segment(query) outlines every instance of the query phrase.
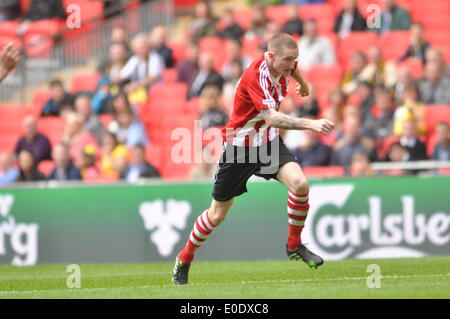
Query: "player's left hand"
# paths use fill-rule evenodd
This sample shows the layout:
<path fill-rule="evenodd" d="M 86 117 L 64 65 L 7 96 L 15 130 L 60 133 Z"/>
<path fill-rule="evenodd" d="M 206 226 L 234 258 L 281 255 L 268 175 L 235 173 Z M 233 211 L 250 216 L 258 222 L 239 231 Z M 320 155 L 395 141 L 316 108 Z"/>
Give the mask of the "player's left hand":
<path fill-rule="evenodd" d="M 305 97 L 309 95 L 309 85 L 306 83 L 305 83 L 302 85 L 301 86 L 298 82 L 296 85 L 296 91 L 297 95 L 299 95 L 303 97 Z"/>
<path fill-rule="evenodd" d="M 14 47 L 12 41 L 5 46 L 0 54 L 0 67 L 4 69 L 7 73 L 8 72 L 15 68 L 19 61 L 19 51 Z"/>

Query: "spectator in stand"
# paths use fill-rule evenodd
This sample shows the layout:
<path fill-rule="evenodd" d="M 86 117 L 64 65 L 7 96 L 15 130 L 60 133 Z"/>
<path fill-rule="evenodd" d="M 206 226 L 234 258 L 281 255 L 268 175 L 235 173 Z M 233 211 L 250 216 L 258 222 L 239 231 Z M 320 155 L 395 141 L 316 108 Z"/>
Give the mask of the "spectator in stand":
<path fill-rule="evenodd" d="M 160 79 L 165 67 L 163 60 L 157 52 L 150 47 L 150 43 L 146 34 L 140 33 L 135 36 L 132 41 L 132 49 L 134 54 L 127 62 L 121 71 L 120 77 L 124 85 L 124 91 L 129 95 L 130 103 L 145 103 L 147 100 L 147 92 L 149 87 L 160 80 Z"/>
<path fill-rule="evenodd" d="M 229 58 L 228 62 L 223 65 L 222 71 L 221 73 L 224 79 L 229 80 L 231 71 L 230 73 L 231 66 L 233 62 L 240 62 L 242 66 L 243 69 L 245 69 L 251 64 L 252 60 L 252 59 L 242 54 L 242 45 L 240 41 L 238 40 L 229 40 L 227 44 L 227 49 L 228 53 L 227 55 Z"/>
<path fill-rule="evenodd" d="M 177 81 L 182 82 L 189 84 L 192 80 L 192 79 L 198 71 L 199 49 L 198 44 L 192 42 L 188 42 L 187 49 L 186 51 L 187 55 L 186 59 L 178 62 L 176 66 L 177 74 L 178 74 Z"/>
<path fill-rule="evenodd" d="M 14 157 L 12 153 L 8 152 L 2 152 L 4 153 L 0 153 L 0 185 L 4 185 L 14 183 L 17 179 L 19 175 L 19 169 L 16 167 Z"/>
<path fill-rule="evenodd" d="M 245 33 L 241 26 L 235 21 L 233 11 L 231 8 L 227 8 L 222 14 L 223 28 L 218 34 L 220 38 L 240 41 L 240 40 L 244 35 Z"/>
<path fill-rule="evenodd" d="M 298 110 L 297 115 L 297 117 L 304 117 L 317 118 L 317 117 L 319 113 L 319 104 L 316 98 L 316 91 L 314 86 L 310 84 L 310 94 L 306 97 L 303 99 L 303 103 Z"/>
<path fill-rule="evenodd" d="M 404 90 L 402 101 L 399 105 L 395 111 L 394 116 L 394 124 L 393 133 L 398 136 L 400 136 L 402 132 L 403 128 L 403 122 L 406 120 L 415 120 L 417 124 L 417 132 L 420 136 L 426 132 L 426 128 L 424 120 L 425 114 L 425 108 L 423 104 L 418 101 L 418 91 L 417 87 L 413 84 L 407 86 Z"/>
<path fill-rule="evenodd" d="M 434 62 L 438 64 L 442 68 L 443 72 L 446 76 L 450 76 L 450 67 L 445 60 L 442 52 L 439 48 L 435 47 L 429 47 L 426 51 L 425 55 L 426 65 L 430 62 Z"/>
<path fill-rule="evenodd" d="M 126 94 L 122 92 L 118 96 L 114 98 L 112 105 L 112 119 L 109 124 L 108 127 L 108 131 L 113 133 L 116 134 L 119 128 L 118 120 L 117 120 L 119 112 L 124 111 L 130 111 L 139 122 L 140 120 L 140 116 L 139 112 L 135 106 L 130 104 L 128 98 Z"/>
<path fill-rule="evenodd" d="M 145 146 L 141 144 L 137 144 L 131 148 L 131 159 L 130 163 L 124 170 L 121 176 L 121 179 L 124 179 L 131 183 L 136 183 L 141 178 L 159 178 L 160 176 L 158 170 L 149 163 L 145 161 Z"/>
<path fill-rule="evenodd" d="M 394 87 L 397 79 L 396 68 L 395 63 L 389 61 L 385 61 L 383 58 L 381 49 L 376 46 L 372 47 L 368 50 L 368 63 L 360 73 L 359 78 L 368 82 L 375 86 L 384 86 L 390 88 Z"/>
<path fill-rule="evenodd" d="M 342 111 L 347 103 L 348 98 L 346 94 L 344 94 L 340 87 L 336 87 L 328 94 L 327 103 L 327 108 L 331 108 L 335 109 L 339 117 L 342 112 Z"/>
<path fill-rule="evenodd" d="M 362 122 L 365 123 L 367 119 L 371 115 L 372 109 L 375 103 L 375 97 L 373 91 L 373 86 L 369 82 L 365 81 L 358 81 L 356 91 L 354 96 L 356 97 L 358 101 L 357 105 L 359 106 L 361 112 Z"/>
<path fill-rule="evenodd" d="M 380 33 L 399 30 L 408 30 L 411 25 L 411 19 L 410 15 L 407 10 L 397 5 L 395 0 L 383 0 L 385 6 L 385 10 L 381 14 L 381 28 L 376 29 Z"/>
<path fill-rule="evenodd" d="M 224 81 L 223 77 L 214 69 L 214 63 L 212 55 L 206 52 L 200 55 L 199 60 L 199 70 L 195 76 L 192 79 L 191 83 L 189 84 L 188 95 L 188 99 L 199 96 L 204 87 L 211 85 L 218 87 L 222 92 Z"/>
<path fill-rule="evenodd" d="M 119 144 L 115 134 L 108 132 L 103 135 L 101 146 L 101 153 L 99 161 L 100 172 L 102 176 L 109 177 L 119 177 L 123 170 L 124 170 L 128 163 L 129 152 L 126 146 Z"/>
<path fill-rule="evenodd" d="M 370 166 L 370 160 L 368 156 L 364 153 L 360 152 L 357 152 L 353 154 L 352 159 L 352 163 L 349 169 L 349 174 L 352 176 L 369 176 L 376 175 L 376 173 Z"/>
<path fill-rule="evenodd" d="M 415 81 L 411 74 L 410 70 L 406 67 L 400 67 L 398 70 L 397 82 L 393 88 L 394 92 L 394 96 L 397 103 L 403 103 L 402 99 L 403 99 L 406 87 L 411 86 L 416 86 Z"/>
<path fill-rule="evenodd" d="M 336 18 L 333 31 L 341 38 L 346 37 L 350 32 L 361 31 L 366 31 L 367 27 L 366 19 L 362 16 L 358 9 L 356 0 L 345 0 L 344 7 Z"/>
<path fill-rule="evenodd" d="M 288 19 L 283 26 L 283 30 L 287 33 L 294 36 L 301 36 L 303 33 L 303 22 L 301 18 L 299 16 L 299 5 L 295 3 L 286 4 L 287 16 Z"/>
<path fill-rule="evenodd" d="M 166 68 L 172 68 L 174 65 L 174 61 L 172 49 L 167 46 L 167 33 L 165 27 L 158 25 L 160 26 L 155 26 L 152 30 L 150 34 L 150 43 L 152 48 L 160 55 L 164 62 Z"/>
<path fill-rule="evenodd" d="M 37 165 L 42 161 L 51 159 L 51 144 L 47 136 L 43 134 L 38 132 L 38 125 L 37 120 L 33 115 L 28 115 L 23 119 L 24 135 L 18 141 L 15 147 L 14 151 L 17 156 L 22 150 L 26 150 L 30 151 L 33 155 Z"/>
<path fill-rule="evenodd" d="M 441 104 L 443 105 L 450 104 L 450 76 L 446 75 L 443 70 L 442 65 L 435 61 L 429 61 L 425 67 L 424 78 L 420 80 L 418 86 L 420 94 L 420 101 L 425 104 Z"/>
<path fill-rule="evenodd" d="M 200 106 L 199 104 L 201 126 L 203 130 L 213 127 L 221 127 L 225 126 L 228 121 L 228 116 L 224 110 L 223 106 L 220 103 L 220 92 L 218 88 L 214 86 L 206 86 L 202 91 L 200 98 Z"/>
<path fill-rule="evenodd" d="M 68 115 L 66 119 L 65 127 L 62 142 L 68 145 L 69 149 L 69 154 L 71 159 L 77 167 L 79 164 L 79 155 L 86 145 L 91 144 L 97 146 L 96 140 L 94 136 L 90 133 L 83 130 L 84 124 L 84 118 L 81 114 L 73 112 Z"/>
<path fill-rule="evenodd" d="M 400 144 L 407 149 L 409 155 L 408 159 L 412 161 L 427 160 L 426 147 L 424 143 L 418 139 L 417 134 L 417 125 L 415 120 L 411 119 L 403 121 L 403 127 L 402 134 L 400 138 Z"/>
<path fill-rule="evenodd" d="M 216 25 L 218 21 L 216 17 L 213 16 L 209 2 L 198 2 L 195 7 L 195 16 L 194 21 L 189 25 L 188 30 L 189 36 L 192 41 L 196 42 L 200 39 L 206 37 L 213 37 L 217 35 Z"/>
<path fill-rule="evenodd" d="M 300 66 L 305 69 L 308 69 L 316 65 L 331 65 L 336 63 L 336 56 L 333 47 L 328 39 L 324 37 L 319 34 L 318 29 L 317 22 L 313 19 L 309 19 L 304 22 L 304 33 L 300 40 L 299 44 L 300 60 Z"/>
<path fill-rule="evenodd" d="M 363 70 L 367 64 L 367 60 L 366 55 L 362 52 L 358 51 L 353 53 L 350 60 L 349 69 L 344 74 L 343 79 L 341 83 L 341 89 L 346 95 L 350 95 L 355 92 L 359 81 L 361 80 L 360 76 Z"/>
<path fill-rule="evenodd" d="M 399 162 L 408 161 L 409 159 L 408 149 L 400 144 L 400 142 L 395 142 L 390 145 L 387 156 L 385 160 L 385 161 L 394 162 Z"/>
<path fill-rule="evenodd" d="M 100 172 L 96 165 L 97 157 L 97 147 L 92 144 L 86 144 L 83 148 L 78 155 L 78 166 L 83 180 L 88 181 L 94 179 L 100 178 Z"/>
<path fill-rule="evenodd" d="M 244 36 L 249 39 L 257 38 L 262 39 L 264 35 L 266 24 L 270 21 L 266 13 L 266 5 L 261 2 L 256 2 L 252 7 L 251 21 L 249 29 L 246 32 Z"/>
<path fill-rule="evenodd" d="M 97 115 L 104 114 L 110 114 L 112 109 L 112 101 L 114 97 L 111 93 L 112 87 L 109 79 L 103 76 L 98 83 L 95 91 L 92 98 L 91 102 L 92 108 L 92 112 Z"/>
<path fill-rule="evenodd" d="M 304 130 L 304 138 L 301 144 L 297 146 L 297 148 L 293 150 L 293 154 L 296 158 L 298 163 L 303 167 L 316 166 L 329 166 L 332 156 L 332 148 L 327 145 L 323 144 L 319 139 L 317 133 L 310 130 Z"/>
<path fill-rule="evenodd" d="M 76 112 L 84 116 L 84 125 L 83 130 L 92 134 L 96 139 L 99 144 L 105 131 L 103 125 L 98 116 L 92 113 L 92 106 L 91 99 L 90 95 L 86 94 L 80 94 L 75 101 L 75 106 Z"/>
<path fill-rule="evenodd" d="M 109 49 L 109 58 L 104 61 L 99 65 L 98 70 L 102 75 L 102 77 L 99 81 L 99 85 L 105 78 L 108 79 L 111 86 L 110 91 L 113 96 L 117 95 L 120 89 L 121 79 L 120 74 L 128 59 L 128 55 L 127 48 L 123 43 L 112 43 Z"/>
<path fill-rule="evenodd" d="M 433 160 L 444 161 L 450 161 L 450 136 L 449 125 L 446 121 L 441 121 L 436 125 L 436 129 L 435 133 L 437 138 L 437 144 L 435 145 L 432 157 Z"/>
<path fill-rule="evenodd" d="M 349 116 L 343 119 L 343 137 L 337 140 L 334 145 L 334 155 L 332 161 L 333 165 L 341 165 L 348 169 L 352 163 L 353 153 L 360 152 L 366 154 L 372 161 L 376 160 L 375 144 L 373 139 L 361 135 L 361 127 L 360 118 L 353 116 Z"/>
<path fill-rule="evenodd" d="M 380 141 L 382 141 L 386 138 L 392 135 L 393 131 L 393 124 L 395 105 L 390 91 L 382 87 L 380 87 L 375 90 L 375 105 L 372 109 L 376 112 L 371 112 L 363 123 L 363 127 L 370 130 L 374 132 L 375 137 Z"/>
<path fill-rule="evenodd" d="M 259 54 L 262 54 L 268 50 L 268 43 L 271 38 L 282 33 L 282 26 L 275 22 L 271 21 L 269 21 L 266 25 L 264 33 L 262 39 L 261 38 L 261 43 L 259 47 Z"/>
<path fill-rule="evenodd" d="M 240 61 L 233 61 L 229 66 L 229 75 L 227 80 L 224 85 L 222 97 L 223 97 L 223 102 L 226 107 L 227 111 L 231 114 L 231 110 L 234 102 L 234 96 L 235 90 L 241 77 L 244 70 Z"/>
<path fill-rule="evenodd" d="M 73 180 L 81 180 L 82 178 L 80 171 L 73 163 L 70 158 L 69 153 L 69 149 L 67 145 L 63 143 L 59 143 L 54 146 L 52 153 L 52 157 L 55 164 L 55 168 L 51 172 L 47 179 L 50 180 L 62 181 Z"/>
<path fill-rule="evenodd" d="M 129 148 L 139 144 L 146 146 L 150 145 L 150 142 L 147 136 L 145 128 L 142 123 L 138 121 L 134 115 L 131 110 L 125 110 L 117 113 L 117 117 L 118 127 L 116 134 L 119 143 L 123 144 Z"/>
<path fill-rule="evenodd" d="M 49 85 L 51 94 L 50 99 L 46 102 L 42 108 L 40 115 L 41 117 L 48 116 L 59 116 L 61 109 L 64 105 L 71 105 L 73 108 L 73 103 L 74 97 L 70 94 L 65 91 L 63 84 L 60 80 L 52 80 Z"/>
<path fill-rule="evenodd" d="M 0 4 L 0 22 L 5 21 L 9 21 L 19 19 L 21 16 L 21 1 L 19 0 L 3 0 Z"/>
<path fill-rule="evenodd" d="M 27 150 L 23 150 L 19 153 L 18 158 L 19 174 L 16 181 L 20 182 L 43 181 L 45 178 L 44 174 L 37 169 L 37 165 L 33 153 Z"/>
<path fill-rule="evenodd" d="M 425 40 L 424 33 L 424 26 L 420 23 L 416 22 L 411 25 L 410 32 L 410 43 L 408 47 L 404 53 L 399 59 L 399 61 L 403 61 L 410 58 L 421 60 L 424 65 L 426 61 L 425 56 L 426 51 L 430 45 L 428 41 Z"/>

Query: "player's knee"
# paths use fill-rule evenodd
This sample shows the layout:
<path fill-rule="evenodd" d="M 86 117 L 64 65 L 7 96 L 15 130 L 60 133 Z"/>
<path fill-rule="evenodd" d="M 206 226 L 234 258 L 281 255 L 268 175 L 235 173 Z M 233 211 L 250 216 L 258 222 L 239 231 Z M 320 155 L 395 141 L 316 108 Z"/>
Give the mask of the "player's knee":
<path fill-rule="evenodd" d="M 304 194 L 309 192 L 308 180 L 300 178 L 296 178 L 292 180 L 291 184 L 291 188 L 290 190 L 296 194 Z"/>

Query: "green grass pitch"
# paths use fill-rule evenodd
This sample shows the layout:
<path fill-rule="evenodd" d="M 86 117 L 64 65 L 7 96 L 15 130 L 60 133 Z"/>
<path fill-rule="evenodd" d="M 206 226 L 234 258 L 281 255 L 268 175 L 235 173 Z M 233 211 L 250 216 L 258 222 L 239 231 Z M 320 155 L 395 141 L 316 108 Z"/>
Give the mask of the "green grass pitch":
<path fill-rule="evenodd" d="M 328 261 L 318 269 L 310 269 L 305 263 L 298 261 L 254 261 L 196 262 L 191 266 L 189 285 L 179 287 L 171 285 L 171 274 L 173 263 L 88 264 L 80 264 L 81 274 L 81 288 L 67 289 L 66 281 L 70 273 L 66 272 L 67 265 L 41 265 L 28 267 L 0 266 L 0 298 L 135 298 L 164 299 L 177 298 L 181 299 L 210 298 L 232 299 L 237 298 L 287 298 L 301 299 L 308 298 L 450 298 L 450 256 L 407 259 L 376 259 L 369 260 L 351 259 L 340 261 Z M 381 288 L 367 288 L 367 266 L 375 263 L 381 267 Z"/>

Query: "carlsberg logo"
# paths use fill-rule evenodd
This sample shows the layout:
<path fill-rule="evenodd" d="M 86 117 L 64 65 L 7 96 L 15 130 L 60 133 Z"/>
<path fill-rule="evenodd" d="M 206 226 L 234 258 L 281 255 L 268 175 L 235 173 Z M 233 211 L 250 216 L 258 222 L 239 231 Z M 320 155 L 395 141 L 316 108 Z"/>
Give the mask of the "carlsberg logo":
<path fill-rule="evenodd" d="M 401 212 L 393 212 L 387 211 L 382 215 L 383 199 L 377 196 L 370 196 L 362 206 L 366 209 L 357 214 L 346 213 L 342 210 L 354 189 L 352 184 L 339 184 L 335 185 L 315 185 L 310 188 L 310 209 L 307 220 L 308 224 L 304 231 L 304 241 L 310 243 L 312 249 L 327 259 L 334 260 L 350 257 L 365 258 L 418 257 L 426 255 L 421 249 L 426 244 L 448 252 L 448 247 L 450 239 L 450 215 L 444 211 L 427 214 L 415 211 L 415 198 L 410 195 L 404 195 L 397 199 L 402 208 Z M 340 209 L 341 213 L 332 213 Z"/>
<path fill-rule="evenodd" d="M 16 223 L 15 219 L 10 212 L 14 202 L 14 196 L 9 194 L 0 194 L 0 261 L 4 255 L 8 254 L 12 251 L 13 254 L 11 264 L 19 266 L 27 266 L 36 264 L 38 256 L 38 224 L 32 224 Z"/>

